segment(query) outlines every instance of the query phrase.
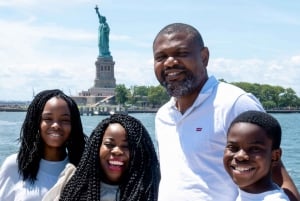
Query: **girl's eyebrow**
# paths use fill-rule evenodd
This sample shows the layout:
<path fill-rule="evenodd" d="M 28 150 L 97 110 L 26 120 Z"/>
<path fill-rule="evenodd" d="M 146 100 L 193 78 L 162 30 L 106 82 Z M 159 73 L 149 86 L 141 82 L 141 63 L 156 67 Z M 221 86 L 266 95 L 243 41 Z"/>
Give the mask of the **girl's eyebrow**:
<path fill-rule="evenodd" d="M 103 137 L 103 139 L 112 140 L 113 142 L 114 138 L 110 137 Z"/>

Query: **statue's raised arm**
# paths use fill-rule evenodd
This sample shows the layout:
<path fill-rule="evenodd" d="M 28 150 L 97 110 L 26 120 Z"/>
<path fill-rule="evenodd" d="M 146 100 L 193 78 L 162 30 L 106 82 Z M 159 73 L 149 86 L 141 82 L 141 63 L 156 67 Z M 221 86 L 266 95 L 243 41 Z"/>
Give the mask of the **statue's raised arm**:
<path fill-rule="evenodd" d="M 95 9 L 99 19 L 100 24 L 101 22 L 101 16 L 99 12 L 98 6 L 96 4 Z"/>

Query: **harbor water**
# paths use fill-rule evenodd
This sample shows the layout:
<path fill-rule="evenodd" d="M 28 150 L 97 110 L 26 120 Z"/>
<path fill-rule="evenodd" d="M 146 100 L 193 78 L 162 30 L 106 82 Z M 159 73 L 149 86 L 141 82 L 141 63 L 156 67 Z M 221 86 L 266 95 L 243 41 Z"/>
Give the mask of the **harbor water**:
<path fill-rule="evenodd" d="M 282 127 L 282 141 L 281 145 L 283 152 L 282 159 L 289 173 L 293 179 L 298 189 L 300 189 L 300 132 L 300 127 L 298 126 L 300 121 L 300 113 L 290 113 L 288 114 L 272 114 L 280 123 Z M 25 117 L 26 112 L 0 112 L 0 166 L 5 158 L 9 155 L 16 152 L 18 149 L 19 145 L 17 140 L 19 136 L 21 126 Z M 131 115 L 141 120 L 150 133 L 155 145 L 156 145 L 156 141 L 154 133 L 154 121 L 155 113 L 132 113 Z M 106 116 L 82 116 L 82 119 L 85 133 L 89 135 L 92 131 L 103 118 L 106 118 Z"/>

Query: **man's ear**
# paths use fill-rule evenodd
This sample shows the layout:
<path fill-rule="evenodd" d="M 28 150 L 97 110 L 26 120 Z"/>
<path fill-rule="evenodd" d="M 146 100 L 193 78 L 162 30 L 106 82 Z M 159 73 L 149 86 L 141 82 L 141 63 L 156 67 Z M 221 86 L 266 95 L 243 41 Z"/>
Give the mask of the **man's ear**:
<path fill-rule="evenodd" d="M 282 153 L 282 152 L 281 148 L 276 149 L 272 150 L 272 162 L 276 162 L 280 161 Z"/>
<path fill-rule="evenodd" d="M 203 49 L 201 51 L 201 55 L 202 61 L 205 67 L 207 67 L 209 59 L 209 51 L 207 47 L 203 47 Z"/>

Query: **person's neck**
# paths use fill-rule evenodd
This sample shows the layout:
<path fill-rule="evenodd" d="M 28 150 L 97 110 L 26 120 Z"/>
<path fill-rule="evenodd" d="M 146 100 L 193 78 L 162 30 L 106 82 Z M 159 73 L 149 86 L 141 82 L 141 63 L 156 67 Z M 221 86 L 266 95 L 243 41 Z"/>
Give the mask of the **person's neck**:
<path fill-rule="evenodd" d="M 194 103 L 197 98 L 203 87 L 207 81 L 208 80 L 208 76 L 206 74 L 206 77 L 202 79 L 202 81 L 194 91 L 189 94 L 183 96 L 177 97 L 176 98 L 176 106 L 179 112 L 181 112 L 181 114 L 184 114 Z"/>
<path fill-rule="evenodd" d="M 254 185 L 255 184 L 253 184 L 249 186 L 244 187 L 240 187 L 240 189 L 248 193 L 257 194 L 265 192 L 274 190 L 278 188 L 276 184 L 269 178 L 270 179 L 262 179 Z"/>
<path fill-rule="evenodd" d="M 61 161 L 65 159 L 67 155 L 66 151 L 63 149 L 54 149 L 50 151 L 49 150 L 45 151 L 44 154 L 43 158 L 46 160 L 51 161 Z"/>
<path fill-rule="evenodd" d="M 199 93 L 201 92 L 199 91 L 197 91 L 193 93 L 185 96 L 177 97 L 176 100 L 176 106 L 178 110 L 181 114 L 184 114 L 188 109 L 189 108 L 191 107 L 197 98 Z"/>

